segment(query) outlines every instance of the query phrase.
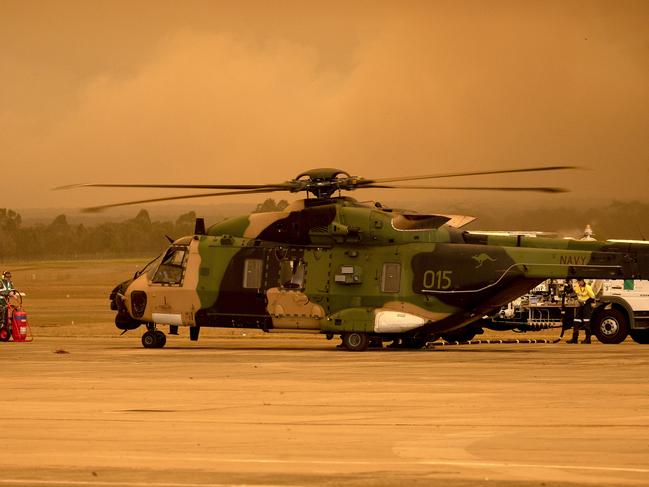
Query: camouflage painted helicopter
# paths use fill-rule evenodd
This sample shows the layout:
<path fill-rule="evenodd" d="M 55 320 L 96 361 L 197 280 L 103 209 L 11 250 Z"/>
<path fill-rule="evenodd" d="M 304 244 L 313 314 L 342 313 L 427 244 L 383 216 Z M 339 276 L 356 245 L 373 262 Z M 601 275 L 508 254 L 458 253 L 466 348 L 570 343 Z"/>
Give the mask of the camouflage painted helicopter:
<path fill-rule="evenodd" d="M 115 287 L 110 296 L 116 326 L 124 331 L 147 327 L 141 341 L 146 348 L 164 347 L 167 336 L 157 327 L 167 324 L 174 335 L 181 326 L 189 327 L 190 339 L 197 341 L 201 327 L 258 328 L 267 332 L 299 332 L 341 336 L 344 349 L 357 352 L 389 340 L 405 348 L 419 348 L 440 336 L 450 339 L 471 339 L 482 327 L 481 319 L 549 278 L 649 279 L 649 246 L 641 244 L 569 240 L 526 235 L 480 233 L 461 230 L 473 217 L 416 213 L 360 203 L 339 193 L 364 188 L 405 188 L 560 192 L 561 188 L 533 187 L 524 188 L 404 186 L 397 182 L 458 176 L 570 169 L 565 166 L 545 167 L 381 179 L 358 178 L 338 169 L 324 168 L 307 171 L 284 183 L 255 185 L 135 185 L 91 184 L 78 186 L 211 189 L 228 191 L 134 201 L 88 208 L 90 212 L 123 205 L 208 196 L 277 192 L 307 192 L 307 199 L 298 200 L 281 212 L 252 214 L 223 221 L 206 230 L 203 221 L 198 218 L 194 234 L 174 241 L 167 250 L 128 280 Z"/>

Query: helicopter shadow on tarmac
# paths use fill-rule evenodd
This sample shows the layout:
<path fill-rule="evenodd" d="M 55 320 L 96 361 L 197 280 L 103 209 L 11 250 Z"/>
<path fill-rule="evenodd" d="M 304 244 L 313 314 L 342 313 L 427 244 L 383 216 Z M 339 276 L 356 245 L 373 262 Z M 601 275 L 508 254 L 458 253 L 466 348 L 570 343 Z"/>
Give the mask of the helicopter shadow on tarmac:
<path fill-rule="evenodd" d="M 370 348 L 364 353 L 379 353 L 400 354 L 406 356 L 421 353 L 476 353 L 487 354 L 496 353 L 519 354 L 533 354 L 546 350 L 539 347 L 530 348 L 529 345 L 548 345 L 523 343 L 521 344 L 493 344 L 488 348 L 482 348 L 476 344 L 463 346 L 459 345 L 440 345 L 422 349 L 412 350 L 385 347 L 381 349 L 377 348 Z M 356 356 L 361 356 L 355 353 L 350 353 L 337 347 L 331 348 L 312 347 L 305 345 L 298 345 L 294 346 L 284 345 L 263 346 L 253 345 L 240 346 L 236 344 L 231 345 L 215 344 L 214 346 L 198 345 L 200 346 L 167 345 L 164 350 L 171 351 L 183 351 L 183 353 L 191 353 L 191 351 L 204 352 L 212 351 L 218 352 L 310 352 L 335 353 L 345 357 Z M 144 354 L 153 352 L 145 350 L 136 345 L 125 347 L 118 346 L 110 348 L 114 350 L 129 351 L 138 351 Z M 515 347 L 515 345 L 527 345 L 527 347 Z"/>

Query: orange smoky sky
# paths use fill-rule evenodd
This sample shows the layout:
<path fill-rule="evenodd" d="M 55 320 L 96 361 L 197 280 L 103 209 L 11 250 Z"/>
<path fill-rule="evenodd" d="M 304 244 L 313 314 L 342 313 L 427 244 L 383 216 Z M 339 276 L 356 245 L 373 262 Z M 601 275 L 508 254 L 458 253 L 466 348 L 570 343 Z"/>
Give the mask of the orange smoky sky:
<path fill-rule="evenodd" d="M 0 0 L 0 159 L 4 171 L 0 207 L 79 207 L 183 192 L 88 189 L 51 192 L 52 187 L 82 182 L 222 184 L 282 182 L 312 167 L 339 167 L 355 175 L 380 178 L 441 172 L 564 164 L 577 165 L 587 169 L 568 173 L 452 179 L 447 184 L 566 186 L 579 198 L 649 201 L 649 1 L 420 1 L 368 2 L 52 1 Z M 429 191 L 394 191 L 389 198 L 432 199 Z M 451 191 L 434 196 L 471 202 L 487 196 Z M 514 197 L 494 193 L 488 200 L 512 203 Z M 382 192 L 366 191 L 358 199 L 385 198 Z M 192 200 L 203 205 L 211 200 Z"/>

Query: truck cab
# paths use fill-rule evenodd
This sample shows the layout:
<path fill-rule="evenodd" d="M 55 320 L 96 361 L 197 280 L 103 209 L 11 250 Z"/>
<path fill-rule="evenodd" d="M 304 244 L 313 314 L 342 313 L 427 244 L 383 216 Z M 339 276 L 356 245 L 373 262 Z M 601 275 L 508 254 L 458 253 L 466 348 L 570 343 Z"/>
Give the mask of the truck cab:
<path fill-rule="evenodd" d="M 623 341 L 630 335 L 633 340 L 639 343 L 645 344 L 649 343 L 649 280 L 606 280 L 603 285 L 598 299 L 600 304 L 594 310 L 591 323 L 593 330 L 599 341 L 606 343 L 619 343 Z"/>

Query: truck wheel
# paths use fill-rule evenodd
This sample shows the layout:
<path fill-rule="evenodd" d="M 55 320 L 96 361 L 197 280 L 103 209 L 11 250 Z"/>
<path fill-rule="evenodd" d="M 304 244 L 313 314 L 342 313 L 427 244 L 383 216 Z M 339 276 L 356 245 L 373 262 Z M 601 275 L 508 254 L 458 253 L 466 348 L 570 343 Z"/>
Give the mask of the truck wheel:
<path fill-rule="evenodd" d="M 342 341 L 343 345 L 347 350 L 352 351 L 364 351 L 368 349 L 369 343 L 369 338 L 366 333 L 358 332 L 352 332 L 350 333 L 344 333 L 342 336 Z"/>
<path fill-rule="evenodd" d="M 649 329 L 637 329 L 635 330 L 631 330 L 629 334 L 630 334 L 631 338 L 637 343 L 642 344 L 649 344 Z"/>
<path fill-rule="evenodd" d="M 591 320 L 592 331 L 601 343 L 610 344 L 618 344 L 625 340 L 629 331 L 629 324 L 627 316 L 617 309 L 616 308 L 606 309 L 596 315 L 595 319 Z"/>

